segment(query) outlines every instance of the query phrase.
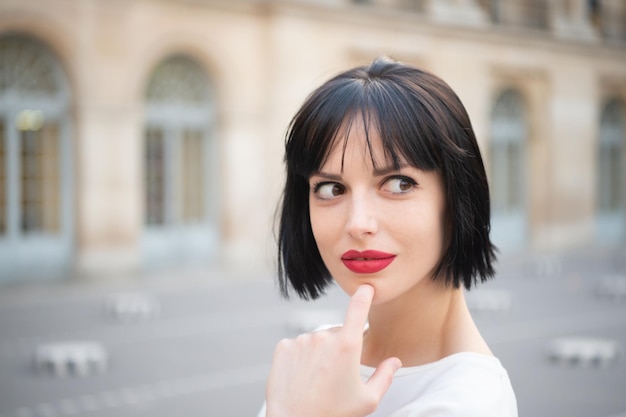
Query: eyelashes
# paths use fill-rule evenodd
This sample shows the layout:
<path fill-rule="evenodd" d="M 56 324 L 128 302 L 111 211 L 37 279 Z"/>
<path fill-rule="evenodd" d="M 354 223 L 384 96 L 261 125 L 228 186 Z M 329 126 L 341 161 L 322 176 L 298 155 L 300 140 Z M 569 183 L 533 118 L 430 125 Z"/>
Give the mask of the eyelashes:
<path fill-rule="evenodd" d="M 408 192 L 417 185 L 416 181 L 410 177 L 397 175 L 399 176 L 392 176 L 386 179 L 383 183 L 383 189 L 392 193 L 393 194 L 403 194 Z"/>
<path fill-rule="evenodd" d="M 312 187 L 313 194 L 317 197 L 323 200 L 329 200 L 345 193 L 345 187 L 339 183 L 335 182 L 325 181 L 320 181 L 320 182 L 313 184 Z"/>
<path fill-rule="evenodd" d="M 405 194 L 413 190 L 418 184 L 416 180 L 406 175 L 392 175 L 383 179 L 379 185 L 379 189 L 392 195 L 400 195 Z M 331 200 L 345 194 L 347 188 L 342 184 L 335 181 L 323 181 L 313 182 L 310 188 L 312 193 L 321 200 Z"/>

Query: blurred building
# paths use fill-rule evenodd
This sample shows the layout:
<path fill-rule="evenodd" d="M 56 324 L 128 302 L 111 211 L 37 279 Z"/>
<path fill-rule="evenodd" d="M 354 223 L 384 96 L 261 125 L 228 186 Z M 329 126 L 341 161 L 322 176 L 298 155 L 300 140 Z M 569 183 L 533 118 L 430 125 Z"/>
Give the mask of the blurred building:
<path fill-rule="evenodd" d="M 311 89 L 338 71 L 384 54 L 430 69 L 448 82 L 458 93 L 468 109 L 488 166 L 493 198 L 493 237 L 504 251 L 537 251 L 595 247 L 624 248 L 626 237 L 626 2 L 620 0 L 69 0 L 0 0 L 0 281 L 6 281 L 133 272 L 187 265 L 271 265 L 273 249 L 272 222 L 281 187 L 283 135 L 290 118 Z"/>

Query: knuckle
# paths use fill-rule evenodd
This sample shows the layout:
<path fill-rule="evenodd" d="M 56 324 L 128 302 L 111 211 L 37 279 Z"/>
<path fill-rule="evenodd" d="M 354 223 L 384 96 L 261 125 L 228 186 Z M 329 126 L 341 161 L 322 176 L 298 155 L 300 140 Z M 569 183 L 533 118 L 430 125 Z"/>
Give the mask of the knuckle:
<path fill-rule="evenodd" d="M 276 354 L 280 354 L 290 350 L 293 344 L 293 340 L 286 338 L 281 340 L 276 344 L 275 351 Z"/>
<path fill-rule="evenodd" d="M 330 339 L 331 335 L 332 334 L 327 331 L 321 331 L 313 333 L 312 333 L 310 337 L 311 339 L 311 343 L 315 345 L 315 346 L 319 346 L 325 344 Z"/>
<path fill-rule="evenodd" d="M 311 342 L 311 338 L 312 338 L 310 333 L 305 333 L 298 335 L 295 340 L 295 344 L 300 347 L 309 345 Z"/>

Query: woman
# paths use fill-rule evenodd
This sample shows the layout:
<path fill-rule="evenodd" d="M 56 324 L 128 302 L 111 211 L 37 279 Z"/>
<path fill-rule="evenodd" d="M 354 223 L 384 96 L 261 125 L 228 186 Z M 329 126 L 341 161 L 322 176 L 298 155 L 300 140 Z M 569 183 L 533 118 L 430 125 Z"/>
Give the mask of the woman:
<path fill-rule="evenodd" d="M 368 66 L 349 70 L 327 81 L 309 96 L 290 124 L 286 144 L 287 175 L 278 236 L 280 287 L 286 297 L 292 288 L 301 298 L 316 299 L 333 280 L 351 297 L 344 325 L 281 341 L 276 348 L 266 390 L 266 408 L 260 412 L 268 417 L 351 416 L 506 417 L 517 416 L 516 400 L 507 373 L 482 338 L 469 313 L 463 291 L 494 276 L 495 249 L 489 239 L 490 219 L 488 185 L 480 153 L 467 113 L 455 93 L 439 78 L 422 70 L 381 57 Z"/>

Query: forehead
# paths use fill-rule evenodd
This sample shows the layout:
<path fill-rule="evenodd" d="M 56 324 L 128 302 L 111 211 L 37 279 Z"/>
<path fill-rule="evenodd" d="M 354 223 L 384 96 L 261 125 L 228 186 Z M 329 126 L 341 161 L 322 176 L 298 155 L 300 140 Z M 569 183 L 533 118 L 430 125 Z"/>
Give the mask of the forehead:
<path fill-rule="evenodd" d="M 368 163 L 375 170 L 400 167 L 407 164 L 406 158 L 394 148 L 394 141 L 385 140 L 381 136 L 378 119 L 374 116 L 365 114 L 346 118 L 330 144 L 326 157 L 322 162 L 319 170 L 330 167 L 343 172 L 345 165 L 355 163 Z"/>

